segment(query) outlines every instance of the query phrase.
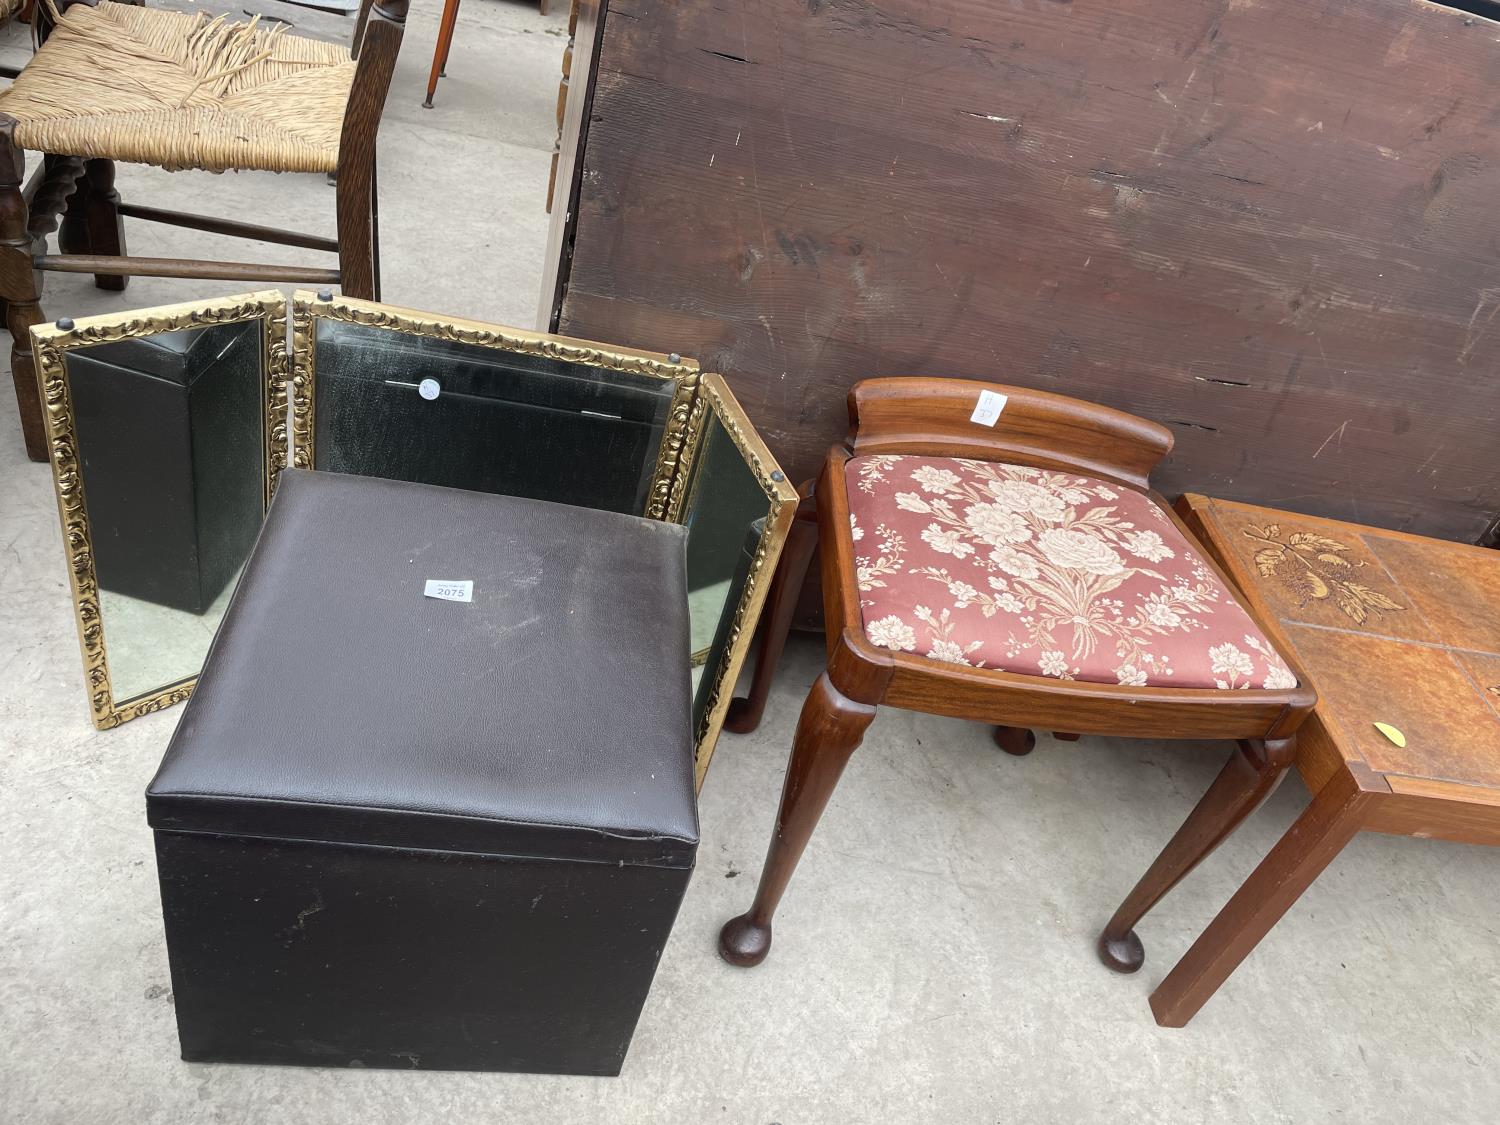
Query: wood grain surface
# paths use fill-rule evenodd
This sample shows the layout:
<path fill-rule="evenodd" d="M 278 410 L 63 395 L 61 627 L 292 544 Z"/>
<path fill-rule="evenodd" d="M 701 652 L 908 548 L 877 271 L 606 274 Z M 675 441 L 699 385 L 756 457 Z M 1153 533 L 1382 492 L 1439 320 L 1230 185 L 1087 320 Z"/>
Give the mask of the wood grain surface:
<path fill-rule="evenodd" d="M 1227 568 L 1233 581 L 1247 596 L 1280 648 L 1294 650 L 1318 692 L 1317 710 L 1304 728 L 1310 748 L 1326 739 L 1345 764 L 1353 763 L 1379 774 L 1433 782 L 1500 805 L 1500 635 L 1493 608 L 1500 596 L 1500 552 L 1279 512 L 1190 495 L 1181 502 L 1189 524 Z M 1400 731 L 1405 745 L 1398 745 L 1376 728 L 1380 722 Z M 1302 772 L 1325 776 L 1329 771 L 1322 763 Z"/>
<path fill-rule="evenodd" d="M 844 427 L 843 393 L 857 379 L 881 375 L 948 375 L 1016 383 L 1091 399 L 1169 424 L 1177 447 L 1154 481 L 1168 495 L 1191 489 L 1319 515 L 1475 542 L 1500 514 L 1500 127 L 1500 24 L 1416 0 L 1009 0 L 612 0 L 605 9 L 574 207 L 555 209 L 557 257 L 571 252 L 553 310 L 565 334 L 683 353 L 724 374 L 793 480 L 809 478 Z"/>
<path fill-rule="evenodd" d="M 1298 731 L 1297 765 L 1314 798 L 1154 992 L 1150 1002 L 1159 1024 L 1183 1027 L 1355 835 L 1367 831 L 1500 846 L 1500 653 L 1474 651 L 1464 646 L 1491 643 L 1494 598 L 1500 582 L 1500 552 L 1188 495 L 1179 500 L 1179 512 L 1254 604 L 1277 646 L 1294 648 L 1319 690 L 1315 713 Z"/>

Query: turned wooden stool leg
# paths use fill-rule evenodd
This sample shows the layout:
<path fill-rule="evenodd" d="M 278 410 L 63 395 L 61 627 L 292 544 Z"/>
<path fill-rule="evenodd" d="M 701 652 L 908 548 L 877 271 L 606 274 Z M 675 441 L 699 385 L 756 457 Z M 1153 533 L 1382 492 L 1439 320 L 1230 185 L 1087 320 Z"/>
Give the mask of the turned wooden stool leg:
<path fill-rule="evenodd" d="M 76 181 L 73 193 L 69 196 L 58 226 L 58 248 L 62 254 L 90 254 L 90 243 L 86 211 L 89 192 L 87 177 L 81 175 Z M 61 158 L 52 154 L 43 154 L 43 160 L 48 172 Z"/>
<path fill-rule="evenodd" d="M 835 688 L 825 670 L 811 689 L 800 715 L 774 831 L 751 910 L 728 921 L 721 930 L 719 948 L 722 958 L 742 968 L 760 964 L 771 948 L 773 916 L 808 841 L 850 757 L 876 713 L 876 707 L 848 699 Z"/>
<path fill-rule="evenodd" d="M 1182 1027 L 1188 1022 L 1350 840 L 1360 831 L 1374 797 L 1342 771 L 1328 782 L 1152 994 L 1150 1001 L 1156 1020 L 1161 1026 Z"/>
<path fill-rule="evenodd" d="M 1295 756 L 1295 739 L 1240 742 L 1209 789 L 1108 923 L 1098 941 L 1099 956 L 1108 967 L 1123 973 L 1136 972 L 1144 962 L 1144 949 L 1133 929 L 1143 916 L 1202 860 L 1212 853 L 1275 790 Z"/>
<path fill-rule="evenodd" d="M 460 0 L 445 0 L 444 7 L 441 15 L 439 32 L 427 88 L 426 98 L 423 104 L 424 108 L 433 108 L 433 100 L 439 79 L 444 73 L 455 29 Z"/>
<path fill-rule="evenodd" d="M 33 241 L 28 229 L 28 212 L 22 192 L 24 153 L 14 141 L 15 120 L 0 114 L 0 297 L 6 304 L 6 324 L 12 336 L 11 369 L 27 454 L 32 461 L 47 461 L 48 455 L 41 397 L 36 376 L 29 328 L 42 320 L 37 277 L 33 264 Z"/>
<path fill-rule="evenodd" d="M 724 727 L 735 733 L 749 733 L 757 728 L 762 718 L 769 693 L 817 542 L 818 532 L 813 501 L 808 497 L 799 506 L 768 593 L 766 605 L 761 619 L 759 643 L 749 691 L 745 697 L 731 700 Z"/>
<path fill-rule="evenodd" d="M 122 219 L 118 211 L 120 198 L 114 186 L 115 168 L 113 160 L 94 159 L 86 161 L 84 176 L 78 187 L 83 192 L 82 211 L 86 227 L 89 253 L 104 256 L 119 256 L 127 254 Z M 129 280 L 128 275 L 95 275 L 95 287 L 109 291 L 124 291 Z"/>

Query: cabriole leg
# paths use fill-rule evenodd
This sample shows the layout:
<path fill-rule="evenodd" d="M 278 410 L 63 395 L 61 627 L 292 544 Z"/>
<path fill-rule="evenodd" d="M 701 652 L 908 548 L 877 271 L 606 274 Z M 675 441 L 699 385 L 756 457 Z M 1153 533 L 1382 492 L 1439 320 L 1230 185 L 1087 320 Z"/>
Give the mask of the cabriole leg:
<path fill-rule="evenodd" d="M 1013 756 L 1025 756 L 1034 750 L 1036 743 L 1036 737 L 1033 731 L 1027 728 L 1003 726 L 996 726 L 992 733 L 993 740 L 1000 749 Z"/>
<path fill-rule="evenodd" d="M 848 699 L 835 688 L 825 670 L 811 689 L 800 715 L 774 831 L 753 904 L 748 912 L 730 920 L 721 930 L 719 947 L 722 958 L 742 968 L 757 965 L 768 955 L 772 939 L 772 918 L 804 849 L 850 757 L 876 713 L 876 707 Z"/>
<path fill-rule="evenodd" d="M 1195 808 L 1119 908 L 1102 933 L 1098 945 L 1099 956 L 1108 967 L 1122 973 L 1136 972 L 1144 962 L 1144 949 L 1133 929 L 1144 915 L 1202 860 L 1212 853 L 1275 790 L 1295 756 L 1294 738 L 1284 740 L 1241 742 Z"/>

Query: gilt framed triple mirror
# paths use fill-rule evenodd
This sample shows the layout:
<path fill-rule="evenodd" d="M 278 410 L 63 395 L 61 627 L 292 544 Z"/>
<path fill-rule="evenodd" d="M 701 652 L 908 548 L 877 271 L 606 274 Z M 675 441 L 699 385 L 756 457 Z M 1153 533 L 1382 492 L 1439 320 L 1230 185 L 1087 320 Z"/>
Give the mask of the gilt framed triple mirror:
<path fill-rule="evenodd" d="M 688 359 L 513 329 L 320 293 L 284 294 L 273 292 L 33 329 L 48 404 L 54 464 L 95 723 L 106 727 L 186 698 L 280 472 L 285 465 L 508 494 L 686 524 L 693 659 L 691 668 L 662 671 L 692 676 L 698 779 L 701 785 L 798 499 L 724 381 Z M 156 583 L 150 592 L 126 585 L 144 573 Z"/>

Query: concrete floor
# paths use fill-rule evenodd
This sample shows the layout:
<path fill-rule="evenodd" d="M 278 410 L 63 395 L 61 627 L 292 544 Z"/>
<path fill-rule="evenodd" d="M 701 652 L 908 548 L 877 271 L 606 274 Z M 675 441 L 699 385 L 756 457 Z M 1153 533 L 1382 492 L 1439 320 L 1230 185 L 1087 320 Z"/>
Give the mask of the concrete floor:
<path fill-rule="evenodd" d="M 1320 1122 L 1495 1121 L 1500 1092 L 1495 855 L 1480 848 L 1380 837 L 1359 838 L 1186 1031 L 1157 1029 L 1146 1005 L 1148 992 L 1307 800 L 1294 780 L 1141 928 L 1148 967 L 1133 979 L 1104 971 L 1090 948 L 1098 927 L 1217 771 L 1226 747 L 1087 739 L 1071 746 L 1045 738 L 1030 759 L 1001 756 L 978 725 L 892 711 L 878 717 L 835 798 L 784 905 L 772 959 L 755 971 L 729 969 L 713 953 L 717 927 L 753 894 L 799 701 L 818 670 L 818 645 L 793 643 L 763 731 L 723 740 L 703 795 L 701 860 L 621 1079 L 201 1066 L 179 1062 L 151 845 L 141 798 L 181 709 L 97 734 L 89 724 L 48 470 L 25 462 L 7 390 L 0 423 L 0 1122 L 38 1123 L 603 1122 Z M 416 5 L 382 138 L 387 298 L 394 302 L 530 326 L 536 303 L 562 12 L 544 21 L 528 4 L 469 0 L 436 111 L 419 109 L 438 6 Z M 331 229 L 332 193 L 316 177 L 169 176 L 129 169 L 120 177 L 127 194 L 200 209 L 232 207 L 314 229 Z M 187 282 L 135 282 L 124 298 L 98 294 L 81 278 L 49 281 L 50 316 L 134 307 L 235 289 Z M 169 255 L 202 239 L 133 225 L 134 251 Z"/>

